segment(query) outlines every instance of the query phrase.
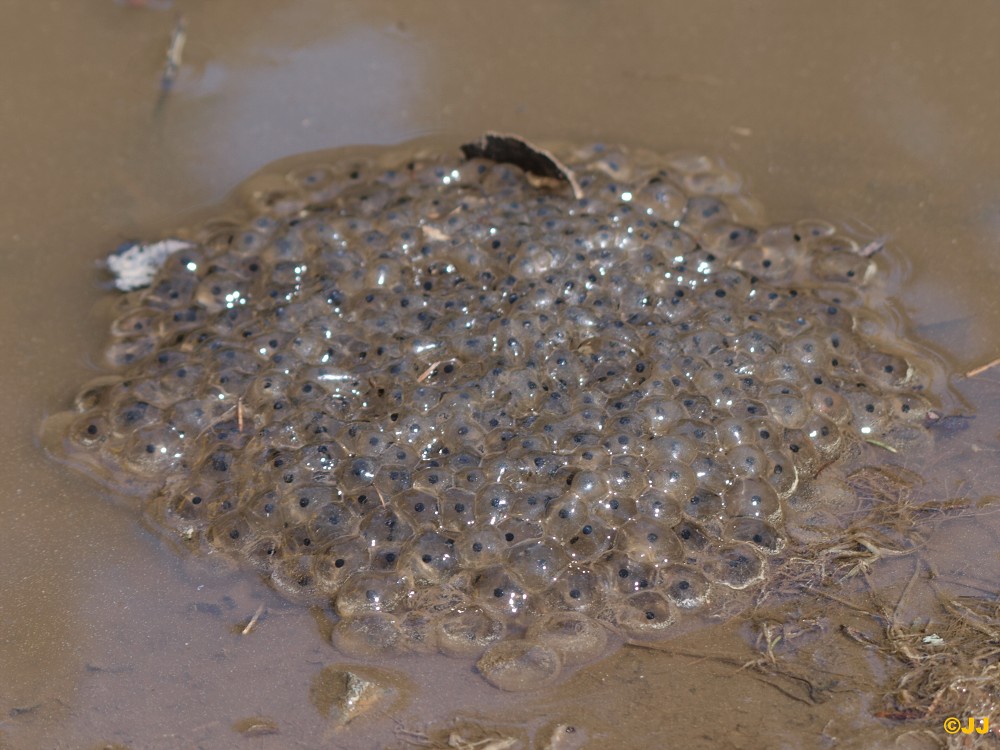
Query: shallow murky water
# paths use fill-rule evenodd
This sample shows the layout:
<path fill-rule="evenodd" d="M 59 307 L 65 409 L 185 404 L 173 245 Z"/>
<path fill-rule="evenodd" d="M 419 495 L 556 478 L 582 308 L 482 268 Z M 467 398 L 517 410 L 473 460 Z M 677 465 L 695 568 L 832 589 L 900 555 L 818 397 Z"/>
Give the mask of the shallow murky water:
<path fill-rule="evenodd" d="M 337 664 L 350 663 L 323 640 L 323 623 L 239 571 L 192 562 L 140 527 L 137 515 L 43 458 L 35 434 L 42 417 L 68 404 L 78 383 L 91 374 L 111 316 L 94 262 L 127 238 L 157 238 L 275 157 L 357 143 L 392 143 L 428 133 L 458 142 L 488 129 L 515 131 L 535 139 L 620 142 L 717 154 L 744 175 L 771 222 L 818 216 L 881 235 L 908 265 L 897 296 L 920 334 L 939 348 L 958 374 L 997 357 L 1000 309 L 990 281 L 1000 265 L 998 187 L 1000 153 L 993 136 L 999 18 L 987 3 L 904 13 L 913 3 L 856 4 L 852 9 L 806 9 L 798 3 L 665 5 L 573 4 L 482 6 L 473 21 L 453 5 L 367 4 L 364 11 L 321 3 L 176 2 L 186 14 L 188 37 L 177 86 L 157 108 L 157 83 L 173 13 L 108 2 L 37 4 L 16 11 L 0 31 L 5 83 L 0 129 L 6 153 L 0 222 L 7 397 L 1 409 L 9 440 L 0 462 L 6 489 L 0 502 L 0 747 L 98 747 L 373 747 L 422 741 L 458 713 L 469 719 L 456 733 L 472 739 L 476 720 L 505 734 L 533 733 L 535 746 L 651 746 L 670 740 L 691 747 L 870 745 L 925 724 L 887 713 L 878 685 L 886 665 L 839 628 L 869 629 L 872 619 L 837 608 L 822 597 L 795 613 L 798 633 L 785 626 L 783 673 L 738 669 L 758 656 L 751 626 L 736 622 L 671 642 L 669 652 L 629 649 L 583 670 L 554 692 L 526 696 L 498 693 L 457 661 L 409 656 L 369 664 L 402 675 L 378 710 L 341 728 L 333 715 Z M 955 382 L 962 399 L 952 409 L 977 416 L 969 428 L 941 438 L 942 463 L 895 456 L 893 462 L 927 474 L 926 496 L 980 500 L 996 494 L 996 370 Z M 975 518 L 923 514 L 921 556 L 949 594 L 996 594 L 1000 564 L 995 551 L 996 523 L 986 507 Z M 935 613 L 934 596 L 908 554 L 871 563 L 871 583 L 908 623 Z M 824 685 L 802 688 L 795 666 L 829 673 Z M 843 585 L 844 595 L 866 596 L 857 575 Z"/>

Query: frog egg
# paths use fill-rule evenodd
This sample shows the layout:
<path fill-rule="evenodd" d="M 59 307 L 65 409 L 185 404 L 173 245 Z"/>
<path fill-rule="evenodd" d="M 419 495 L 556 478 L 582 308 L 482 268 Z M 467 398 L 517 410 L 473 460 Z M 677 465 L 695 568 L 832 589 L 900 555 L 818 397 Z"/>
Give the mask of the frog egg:
<path fill-rule="evenodd" d="M 770 485 L 760 479 L 744 479 L 736 482 L 730 490 L 725 494 L 725 507 L 727 515 L 731 517 L 746 517 L 762 519 L 770 518 L 780 512 L 780 505 L 777 493 Z"/>
<path fill-rule="evenodd" d="M 613 605 L 611 620 L 615 627 L 626 640 L 635 641 L 651 641 L 662 640 L 670 633 L 676 620 L 675 606 L 661 593 L 649 590 L 644 590 L 626 597 Z"/>
<path fill-rule="evenodd" d="M 317 591 L 327 596 L 334 596 L 339 590 L 348 577 L 368 565 L 369 555 L 361 540 L 354 538 L 345 538 L 327 546 L 312 556 L 313 560 L 311 571 Z M 267 555 L 267 546 L 262 551 Z"/>
<path fill-rule="evenodd" d="M 178 492 L 162 492 L 159 499 L 165 522 L 176 527 L 188 529 L 192 528 L 201 529 L 218 516 L 232 509 L 231 497 L 225 492 L 220 490 L 216 483 L 207 481 L 198 481 Z"/>
<path fill-rule="evenodd" d="M 354 534 L 358 524 L 358 513 L 353 507 L 340 502 L 338 492 L 326 484 L 294 484 L 282 490 L 277 509 L 270 512 L 277 512 L 286 525 L 290 525 L 306 523 L 323 514 L 323 525 L 337 533 Z M 265 502 L 274 502 L 274 497 L 266 497 L 271 493 L 265 493 Z M 282 502 L 289 500 L 293 502 Z"/>
<path fill-rule="evenodd" d="M 422 416 L 415 413 L 401 415 L 393 425 L 392 434 L 394 442 L 410 446 L 420 451 L 426 451 L 435 441 L 435 427 L 434 420 L 428 416 Z"/>
<path fill-rule="evenodd" d="M 447 612 L 437 622 L 437 638 L 440 650 L 447 655 L 455 657 L 479 656 L 488 647 L 503 640 L 508 632 L 503 618 L 493 611 L 476 606 L 471 606 Z"/>
<path fill-rule="evenodd" d="M 688 565 L 670 565 L 660 571 L 656 583 L 656 590 L 664 594 L 676 606 L 682 609 L 693 609 L 704 605 L 708 600 L 711 588 L 708 579 L 698 570 Z"/>
<path fill-rule="evenodd" d="M 550 531 L 554 540 L 560 543 L 568 556 L 575 561 L 588 561 L 607 551 L 613 543 L 615 538 L 615 532 L 595 518 L 575 527 L 564 526 L 557 530 Z"/>
<path fill-rule="evenodd" d="M 462 450 L 468 450 L 480 454 L 484 453 L 485 447 L 484 438 L 486 433 L 471 419 L 453 419 L 446 427 L 443 438 L 446 444 Z"/>
<path fill-rule="evenodd" d="M 710 196 L 731 195 L 738 192 L 742 182 L 741 178 L 736 174 L 714 163 L 706 170 L 683 174 L 679 183 L 687 193 L 699 196 Z M 689 203 L 688 210 L 685 216 L 685 221 L 690 216 L 692 199 Z"/>
<path fill-rule="evenodd" d="M 637 518 L 628 522 L 619 529 L 616 546 L 629 555 L 634 560 L 656 566 L 663 565 L 679 560 L 683 554 L 683 548 L 667 524 L 648 518 Z"/>
<path fill-rule="evenodd" d="M 864 372 L 878 385 L 885 388 L 900 388 L 911 378 L 913 371 L 905 357 L 887 352 L 868 352 L 861 359 L 861 365 Z"/>
<path fill-rule="evenodd" d="M 775 383 L 770 385 L 765 389 L 764 400 L 768 408 L 770 417 L 781 426 L 790 429 L 799 429 L 804 425 L 809 416 L 809 411 L 807 403 L 798 389 L 786 383 Z"/>
<path fill-rule="evenodd" d="M 413 484 L 413 478 L 407 466 L 389 464 L 381 466 L 376 473 L 373 484 L 379 496 L 387 500 L 411 488 Z"/>
<path fill-rule="evenodd" d="M 387 546 L 401 545 L 410 539 L 414 533 L 413 528 L 405 518 L 394 510 L 392 506 L 386 505 L 375 509 L 361 522 L 360 534 L 370 548 L 376 548 Z"/>
<path fill-rule="evenodd" d="M 764 574 L 764 564 L 761 558 L 748 544 L 735 544 L 721 547 L 715 551 L 712 558 L 703 564 L 703 569 L 710 580 L 734 589 L 743 589 L 761 580 Z"/>
<path fill-rule="evenodd" d="M 770 474 L 764 477 L 779 496 L 786 499 L 796 488 L 798 484 L 798 472 L 794 462 L 788 453 L 782 451 L 772 450 L 767 453 L 768 462 L 771 467 Z"/>
<path fill-rule="evenodd" d="M 535 521 L 514 516 L 499 524 L 497 530 L 503 535 L 503 554 L 507 555 L 512 548 L 525 541 L 541 539 L 544 534 L 542 525 Z"/>
<path fill-rule="evenodd" d="M 128 398 L 123 398 L 109 410 L 112 429 L 118 433 L 123 434 L 131 433 L 141 428 L 146 427 L 154 428 L 163 422 L 163 415 L 162 410 L 145 401 Z"/>
<path fill-rule="evenodd" d="M 270 572 L 275 563 L 283 554 L 281 540 L 279 536 L 272 534 L 251 536 L 242 547 L 242 553 L 253 568 L 266 574 Z"/>
<path fill-rule="evenodd" d="M 575 467 L 578 471 L 574 477 L 581 475 L 579 481 L 587 487 L 581 487 L 587 495 L 600 496 L 601 472 L 611 466 L 611 453 L 606 448 L 596 447 L 598 448 L 589 447 L 585 448 L 579 448 L 569 455 L 566 461 L 567 465 Z"/>
<path fill-rule="evenodd" d="M 380 425 L 367 422 L 353 422 L 346 425 L 344 447 L 349 456 L 360 458 L 376 458 L 382 456 L 392 443 L 392 437 L 384 432 Z M 373 464 L 373 468 L 367 472 L 374 476 L 375 470 L 373 462 L 368 462 Z"/>
<path fill-rule="evenodd" d="M 572 563 L 560 575 L 558 579 L 545 595 L 545 599 L 549 606 L 558 610 L 573 610 L 595 616 L 601 613 L 606 597 L 607 582 L 603 566 L 592 567 L 585 564 Z"/>
<path fill-rule="evenodd" d="M 439 502 L 440 522 L 443 528 L 456 533 L 475 524 L 474 505 L 477 496 L 470 492 L 456 488 L 449 488 L 444 491 Z"/>
<path fill-rule="evenodd" d="M 718 439 L 714 425 L 707 422 L 695 419 L 687 419 L 676 423 L 671 433 L 671 437 L 686 438 L 694 446 L 698 456 L 712 455 L 718 447 Z"/>
<path fill-rule="evenodd" d="M 335 608 L 338 615 L 345 618 L 355 617 L 372 611 L 387 612 L 395 612 L 409 592 L 409 585 L 405 578 L 394 572 L 358 572 L 348 578 L 338 591 L 335 602 Z"/>
<path fill-rule="evenodd" d="M 651 398 L 642 400 L 636 407 L 637 418 L 644 431 L 657 439 L 670 434 L 672 426 L 678 421 L 687 417 L 687 413 L 677 400 L 670 398 Z"/>
<path fill-rule="evenodd" d="M 503 484 L 489 484 L 476 493 L 473 507 L 473 511 L 477 524 L 494 526 L 507 518 L 515 498 L 513 491 L 507 486 Z"/>
<path fill-rule="evenodd" d="M 657 575 L 657 568 L 652 564 L 636 561 L 627 554 L 617 549 L 607 554 L 601 561 L 599 566 L 603 569 L 611 591 L 615 591 L 622 595 L 626 595 L 646 589 L 653 585 Z"/>
<path fill-rule="evenodd" d="M 796 242 L 803 242 L 812 248 L 815 241 L 832 236 L 837 232 L 836 227 L 827 221 L 814 219 L 805 219 L 797 222 L 793 225 L 795 230 Z"/>
<path fill-rule="evenodd" d="M 772 553 L 779 551 L 783 545 L 784 539 L 772 525 L 758 518 L 741 517 L 731 520 L 727 526 L 727 536 L 733 540 L 751 543 L 765 552 Z"/>
<path fill-rule="evenodd" d="M 817 414 L 807 421 L 802 429 L 820 455 L 828 458 L 837 455 L 842 442 L 842 435 L 840 429 L 831 421 Z"/>
<path fill-rule="evenodd" d="M 815 386 L 806 389 L 806 396 L 813 412 L 838 425 L 843 425 L 850 421 L 851 417 L 850 405 L 843 396 L 830 388 L 823 386 Z"/>
<path fill-rule="evenodd" d="M 522 692 L 541 689 L 552 684 L 558 679 L 562 665 L 560 656 L 555 650 L 547 646 L 527 640 L 508 640 L 491 645 L 478 661 L 476 666 L 482 676 L 493 686 L 508 692 Z"/>
<path fill-rule="evenodd" d="M 247 522 L 239 513 L 229 512 L 214 518 L 205 535 L 205 539 L 213 548 L 225 552 L 230 552 L 234 550 L 241 550 L 252 536 L 251 528 Z"/>
<path fill-rule="evenodd" d="M 546 614 L 534 621 L 529 627 L 525 635 L 525 641 L 533 641 L 551 649 L 560 655 L 565 666 L 574 666 L 592 662 L 606 651 L 608 644 L 608 634 L 604 626 L 594 619 L 580 613 L 571 611 L 561 611 Z"/>
<path fill-rule="evenodd" d="M 825 281 L 855 283 L 864 283 L 874 271 L 875 266 L 873 261 L 869 258 L 865 258 L 855 252 L 845 251 L 838 238 L 827 238 L 826 242 L 833 242 L 832 246 L 823 246 L 823 239 L 816 243 L 820 251 L 812 256 L 810 268 L 811 273 L 814 277 Z M 853 241 L 849 244 L 857 246 Z"/>
<path fill-rule="evenodd" d="M 703 226 L 699 235 L 701 247 L 710 254 L 722 259 L 729 259 L 735 256 L 742 250 L 753 244 L 757 240 L 758 233 L 756 229 L 726 220 L 711 221 Z"/>
<path fill-rule="evenodd" d="M 620 516 L 616 518 L 621 526 L 630 518 L 639 515 L 654 519 L 660 523 L 672 526 L 681 520 L 681 509 L 683 505 L 681 498 L 688 498 L 692 493 L 685 487 L 675 493 L 671 487 L 665 490 L 652 487 L 640 495 L 634 502 L 625 507 L 635 507 L 635 513 Z"/>
<path fill-rule="evenodd" d="M 288 173 L 287 179 L 309 194 L 312 201 L 316 203 L 316 198 L 321 196 L 328 199 L 341 189 L 340 177 L 331 166 L 324 165 L 311 165 L 297 168 Z"/>
<path fill-rule="evenodd" d="M 793 239 L 794 231 L 790 226 L 771 226 L 759 233 L 755 243 L 743 247 L 734 255 L 733 266 L 758 277 L 773 282 L 785 280 L 793 276 L 805 257 L 804 248 Z"/>
<path fill-rule="evenodd" d="M 799 476 L 808 475 L 817 470 L 824 462 L 823 458 L 811 441 L 801 430 L 788 430 L 785 435 L 787 448 L 792 456 Z"/>
<path fill-rule="evenodd" d="M 475 599 L 482 607 L 502 613 L 506 616 L 515 616 L 525 611 L 528 605 L 528 595 L 519 580 L 502 566 L 496 565 L 477 572 L 471 578 L 471 590 Z"/>
<path fill-rule="evenodd" d="M 832 353 L 827 349 L 825 339 L 805 334 L 794 338 L 785 345 L 784 350 L 788 356 L 807 370 L 817 367 L 822 367 L 829 359 Z"/>
<path fill-rule="evenodd" d="M 533 540 L 520 544 L 511 550 L 508 558 L 507 567 L 523 584 L 526 590 L 533 592 L 545 590 L 551 586 L 570 562 L 569 558 L 558 543 L 547 540 Z"/>
<path fill-rule="evenodd" d="M 801 366 L 784 355 L 777 356 L 768 358 L 759 371 L 758 376 L 765 381 L 782 381 L 786 384 L 792 384 L 805 382 L 806 378 Z"/>
<path fill-rule="evenodd" d="M 345 495 L 354 496 L 365 493 L 377 494 L 371 485 L 375 478 L 378 467 L 378 460 L 362 457 L 356 457 L 340 464 L 337 469 L 336 476 L 338 486 Z"/>
<path fill-rule="evenodd" d="M 46 422 L 43 432 L 43 441 L 47 448 L 58 456 L 67 451 L 80 455 L 80 451 L 97 453 L 112 436 L 109 422 L 99 411 L 95 410 L 78 416 L 71 411 L 49 417 Z"/>
<path fill-rule="evenodd" d="M 431 462 L 431 464 L 413 473 L 412 478 L 413 488 L 430 495 L 436 495 L 453 486 L 456 475 L 447 467 L 433 464 L 438 462 Z M 482 479 L 473 482 L 474 485 L 482 486 Z"/>
<path fill-rule="evenodd" d="M 687 517 L 701 522 L 707 528 L 714 528 L 716 520 L 721 519 L 726 506 L 725 502 L 719 494 L 710 490 L 705 490 L 700 489 L 690 496 L 681 508 Z M 725 484 L 719 485 L 720 491 L 725 491 Z"/>
<path fill-rule="evenodd" d="M 860 246 L 854 239 L 834 233 L 819 236 L 813 235 L 805 240 L 812 254 L 817 258 L 827 256 L 836 256 L 841 255 L 861 258 Z"/>
<path fill-rule="evenodd" d="M 339 652 L 356 657 L 371 657 L 381 654 L 397 652 L 403 648 L 402 637 L 395 617 L 387 612 L 362 612 L 356 616 L 338 621 L 331 630 L 331 643 Z"/>
<path fill-rule="evenodd" d="M 283 555 L 276 557 L 270 572 L 270 580 L 276 589 L 295 600 L 315 602 L 320 593 L 316 587 L 315 581 L 312 576 L 309 556 L 299 555 Z"/>
<path fill-rule="evenodd" d="M 680 543 L 684 552 L 688 556 L 694 556 L 709 548 L 711 541 L 708 531 L 701 525 L 693 521 L 685 519 L 671 528 Z"/>
<path fill-rule="evenodd" d="M 440 650 L 438 639 L 438 626 L 437 619 L 429 613 L 420 611 L 409 611 L 395 618 L 402 640 L 402 644 L 408 653 L 429 654 L 437 654 Z"/>
<path fill-rule="evenodd" d="M 743 478 L 752 478 L 760 476 L 767 476 L 771 468 L 766 454 L 757 447 L 750 445 L 740 445 L 729 450 L 726 454 L 726 459 L 731 469 L 734 479 Z"/>
<path fill-rule="evenodd" d="M 681 464 L 690 466 L 691 462 L 699 455 L 698 448 L 692 440 L 682 435 L 670 434 L 656 437 L 647 444 L 646 456 L 652 466 L 661 461 L 675 461 Z"/>
<path fill-rule="evenodd" d="M 883 400 L 887 411 L 896 420 L 917 424 L 924 423 L 932 406 L 927 399 L 915 393 L 896 393 Z"/>
<path fill-rule="evenodd" d="M 482 567 L 495 563 L 501 560 L 507 550 L 503 533 L 495 527 L 478 525 L 470 531 L 461 535 L 455 544 L 454 553 L 459 563 L 463 569 Z"/>
<path fill-rule="evenodd" d="M 606 478 L 608 490 L 612 493 L 626 495 L 634 495 L 643 490 L 647 487 L 645 466 L 636 459 L 628 456 L 623 456 L 615 459 L 611 467 L 602 474 Z M 657 478 L 664 482 L 663 489 L 675 488 L 678 492 L 685 479 L 684 472 L 690 473 L 686 467 L 675 467 L 675 471 L 669 471 Z M 693 476 L 688 478 L 693 481 Z"/>
<path fill-rule="evenodd" d="M 437 582 L 445 579 L 455 572 L 459 564 L 455 548 L 455 540 L 449 536 L 433 531 L 427 531 L 409 541 L 400 556 L 401 569 L 412 570 L 418 582 Z"/>
<path fill-rule="evenodd" d="M 111 343 L 107 348 L 104 355 L 105 362 L 112 368 L 120 368 L 139 363 L 148 358 L 155 352 L 157 341 L 150 335 L 139 334 L 120 338 Z M 151 320 L 150 325 L 154 324 Z"/>
<path fill-rule="evenodd" d="M 655 176 L 648 182 L 633 193 L 632 204 L 636 210 L 659 221 L 676 226 L 683 219 L 687 204 L 687 197 L 681 189 L 667 179 L 659 176 Z"/>
<path fill-rule="evenodd" d="M 738 446 L 757 442 L 758 437 L 754 424 L 742 419 L 724 419 L 715 426 L 721 447 L 728 449 Z"/>

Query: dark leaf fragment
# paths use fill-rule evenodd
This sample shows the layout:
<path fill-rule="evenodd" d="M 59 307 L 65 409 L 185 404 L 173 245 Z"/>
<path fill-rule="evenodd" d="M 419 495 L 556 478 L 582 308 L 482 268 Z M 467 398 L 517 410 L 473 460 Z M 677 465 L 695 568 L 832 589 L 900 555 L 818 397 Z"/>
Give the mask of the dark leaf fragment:
<path fill-rule="evenodd" d="M 500 163 L 510 163 L 524 170 L 533 186 L 552 188 L 565 184 L 569 184 L 576 199 L 581 199 L 583 194 L 574 173 L 547 150 L 535 146 L 515 135 L 495 133 L 486 133 L 477 142 L 464 144 L 460 148 L 467 159 L 484 158 Z"/>

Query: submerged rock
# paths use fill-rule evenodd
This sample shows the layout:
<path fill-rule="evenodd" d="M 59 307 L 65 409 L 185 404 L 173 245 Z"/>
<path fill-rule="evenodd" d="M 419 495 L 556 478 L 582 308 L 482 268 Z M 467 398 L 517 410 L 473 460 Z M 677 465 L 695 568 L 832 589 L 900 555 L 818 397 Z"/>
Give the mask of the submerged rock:
<path fill-rule="evenodd" d="M 84 387 L 71 411 L 49 419 L 44 439 L 51 452 L 122 493 L 133 494 L 147 519 L 192 544 L 252 565 L 291 598 L 333 603 L 336 642 L 346 647 L 438 650 L 476 660 L 502 688 L 544 685 L 566 664 L 593 659 L 605 649 L 604 627 L 627 641 L 666 639 L 691 622 L 730 615 L 768 575 L 770 561 L 784 547 L 790 502 L 812 476 L 865 442 L 899 448 L 922 434 L 932 362 L 896 338 L 896 320 L 878 289 L 875 262 L 832 226 L 815 220 L 776 226 L 741 224 L 739 178 L 706 158 L 667 159 L 620 149 L 594 147 L 561 154 L 583 197 L 564 184 L 530 182 L 518 166 L 453 155 L 378 153 L 301 168 L 249 195 L 243 216 L 223 216 L 180 236 L 147 288 L 125 294 L 107 353 L 112 374 Z"/>

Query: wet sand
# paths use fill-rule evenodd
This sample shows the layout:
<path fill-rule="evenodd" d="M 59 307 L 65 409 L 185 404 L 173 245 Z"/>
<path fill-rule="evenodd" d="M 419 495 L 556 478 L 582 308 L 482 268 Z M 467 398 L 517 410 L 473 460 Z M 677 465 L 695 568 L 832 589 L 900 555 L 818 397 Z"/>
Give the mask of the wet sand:
<path fill-rule="evenodd" d="M 829 666 L 828 691 L 812 696 L 795 681 L 738 668 L 760 655 L 748 645 L 748 626 L 738 623 L 671 642 L 672 654 L 628 649 L 542 696 L 498 694 L 456 660 L 415 658 L 384 665 L 405 675 L 399 709 L 337 728 L 323 714 L 315 682 L 324 667 L 342 663 L 308 611 L 287 604 L 249 575 L 184 559 L 140 525 L 134 512 L 44 458 L 34 434 L 42 416 L 65 407 L 78 385 L 93 372 L 110 316 L 95 262 L 125 239 L 157 237 L 209 205 L 266 162 L 302 151 L 361 143 L 392 143 L 427 134 L 464 141 L 487 129 L 514 131 L 537 140 L 602 140 L 718 154 L 743 175 L 773 222 L 815 216 L 882 234 L 908 266 L 898 297 L 919 332 L 961 373 L 995 358 L 1000 348 L 1000 308 L 991 281 L 1000 267 L 996 73 L 1000 17 L 987 2 L 948 8 L 929 3 L 759 4 L 478 3 L 474 24 L 458 3 L 378 3 L 334 9 L 322 2 L 175 2 L 187 17 L 188 39 L 176 87 L 157 110 L 158 79 L 175 14 L 107 2 L 35 4 L 8 13 L 0 46 L 5 81 L 0 128 L 5 150 L 0 237 L 5 399 L 0 414 L 9 438 L 0 460 L 5 489 L 0 504 L 0 747 L 381 747 L 411 740 L 458 713 L 484 723 L 529 728 L 542 748 L 560 723 L 575 726 L 554 745 L 728 747 L 872 746 L 923 724 L 872 718 L 883 705 L 875 689 L 882 665 L 857 644 L 838 637 L 836 612 L 810 663 Z M 930 467 L 927 478 L 940 496 L 995 496 L 997 371 L 957 383 L 974 426 L 952 439 L 955 461 Z M 955 593 L 996 592 L 1000 569 L 995 551 L 998 522 L 985 511 L 978 518 L 936 518 L 926 523 L 924 553 Z M 892 559 L 875 567 L 871 579 L 890 602 L 908 582 L 913 567 Z M 919 585 L 909 588 L 899 616 L 910 621 L 932 611 L 933 597 Z M 278 734 L 253 733 L 241 720 L 273 720 Z M 238 633 L 263 603 L 267 613 L 246 637 Z"/>

